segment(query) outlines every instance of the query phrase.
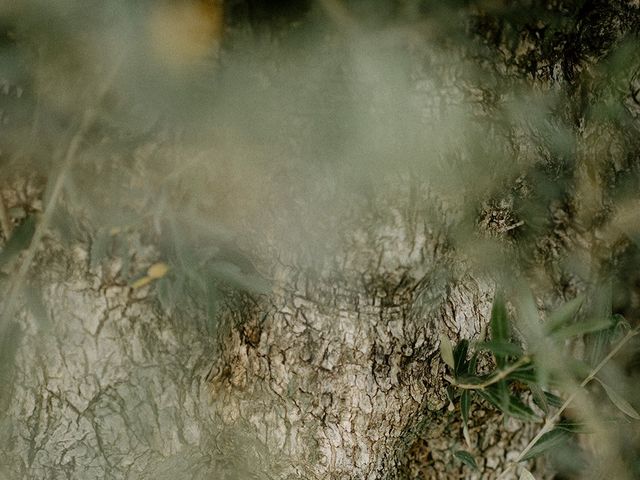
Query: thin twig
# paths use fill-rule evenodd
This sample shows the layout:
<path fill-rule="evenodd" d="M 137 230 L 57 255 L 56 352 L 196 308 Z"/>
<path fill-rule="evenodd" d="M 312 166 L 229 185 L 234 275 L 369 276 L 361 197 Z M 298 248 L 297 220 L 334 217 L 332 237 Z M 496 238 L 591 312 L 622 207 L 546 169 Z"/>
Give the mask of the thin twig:
<path fill-rule="evenodd" d="M 468 390 L 482 390 L 489 386 L 499 382 L 507 377 L 519 368 L 531 361 L 530 356 L 524 356 L 507 368 L 498 371 L 484 382 L 476 384 L 468 383 L 459 383 L 454 379 L 448 376 L 443 377 L 455 387 Z"/>

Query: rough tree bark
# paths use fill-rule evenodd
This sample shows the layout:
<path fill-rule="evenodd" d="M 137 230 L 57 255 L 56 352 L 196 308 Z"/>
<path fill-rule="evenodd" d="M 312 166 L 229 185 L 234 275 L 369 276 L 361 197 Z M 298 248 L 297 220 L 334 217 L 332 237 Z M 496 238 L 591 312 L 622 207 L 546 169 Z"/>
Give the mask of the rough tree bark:
<path fill-rule="evenodd" d="M 453 232 L 468 213 L 453 196 L 434 188 L 433 182 L 412 178 L 410 169 L 383 175 L 383 184 L 363 182 L 353 189 L 331 191 L 324 183 L 310 196 L 308 179 L 270 197 L 245 190 L 246 211 L 233 220 L 235 248 L 251 259 L 245 267 L 269 282 L 267 291 L 252 293 L 224 286 L 214 314 L 188 298 L 170 313 L 159 306 L 152 285 L 134 290 L 126 279 L 129 271 L 140 272 L 167 253 L 144 229 L 112 234 L 125 236 L 132 265 L 119 258 L 93 260 L 96 239 L 64 243 L 63 236 L 50 231 L 36 248 L 31 273 L 19 292 L 26 306 L 3 321 L 3 355 L 15 355 L 15 366 L 1 371 L 11 388 L 2 392 L 0 476 L 8 478 L 65 478 L 376 479 L 409 477 L 405 459 L 412 447 L 428 457 L 421 472 L 427 478 L 495 478 L 535 433 L 535 427 L 509 419 L 478 406 L 470 433 L 482 460 L 482 475 L 453 462 L 452 451 L 464 444 L 457 415 L 447 410 L 445 367 L 437 350 L 442 334 L 453 341 L 479 338 L 486 328 L 496 283 L 463 248 Z M 562 252 L 590 239 L 590 225 L 571 208 L 545 205 L 556 222 L 531 243 L 543 259 L 531 258 L 553 284 L 551 298 L 583 287 L 568 283 L 560 267 Z M 536 73 L 564 71 L 561 79 L 533 79 L 568 88 L 570 95 L 580 96 L 581 83 L 573 79 L 583 59 L 568 60 L 556 51 L 535 57 L 535 35 L 527 33 L 500 62 L 506 70 L 525 68 L 517 62 L 548 60 Z M 2 184 L 2 202 L 20 222 L 21 210 L 42 212 L 43 178 L 25 173 Z M 637 6 L 619 3 L 591 25 L 605 50 L 632 25 Z M 489 209 L 471 222 L 472 228 L 507 238 L 515 221 L 509 217 L 513 209 L 486 205 L 495 199 L 486 194 L 481 205 Z M 509 42 L 501 26 L 479 13 L 489 48 Z M 3 266 L 8 275 L 2 284 L 4 304 L 18 263 Z M 580 42 L 563 38 L 557 44 L 568 51 Z M 619 26 L 615 36 L 604 38 L 602 30 L 612 24 Z M 589 41 L 590 30 L 584 25 L 580 37 Z M 206 329 L 215 315 L 215 335 Z M 596 15 L 587 6 L 579 15 Z M 167 236 L 167 228 L 158 227 L 159 237 Z M 540 464 L 539 479 L 548 475 Z M 578 120 L 584 112 L 570 111 Z"/>

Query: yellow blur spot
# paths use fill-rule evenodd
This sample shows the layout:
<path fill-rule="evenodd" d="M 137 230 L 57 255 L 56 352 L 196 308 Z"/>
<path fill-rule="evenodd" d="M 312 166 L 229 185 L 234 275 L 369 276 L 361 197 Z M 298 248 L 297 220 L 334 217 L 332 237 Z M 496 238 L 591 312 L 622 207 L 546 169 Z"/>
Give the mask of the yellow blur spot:
<path fill-rule="evenodd" d="M 147 26 L 153 52 L 161 62 L 171 66 L 181 67 L 187 66 L 217 52 L 224 28 L 222 0 L 172 0 L 168 2 L 163 2 L 154 8 L 149 18 Z"/>
<path fill-rule="evenodd" d="M 150 283 L 153 279 L 147 276 L 145 276 L 137 280 L 131 285 L 132 289 L 138 289 Z"/>
<path fill-rule="evenodd" d="M 152 279 L 157 279 L 161 278 L 165 276 L 169 269 L 166 263 L 162 262 L 159 262 L 154 264 L 149 268 L 147 272 L 147 276 Z"/>
<path fill-rule="evenodd" d="M 163 262 L 157 262 L 149 267 L 146 275 L 140 278 L 134 282 L 131 286 L 134 289 L 138 289 L 143 287 L 147 285 L 153 281 L 161 278 L 165 276 L 169 270 L 169 268 L 167 264 Z"/>

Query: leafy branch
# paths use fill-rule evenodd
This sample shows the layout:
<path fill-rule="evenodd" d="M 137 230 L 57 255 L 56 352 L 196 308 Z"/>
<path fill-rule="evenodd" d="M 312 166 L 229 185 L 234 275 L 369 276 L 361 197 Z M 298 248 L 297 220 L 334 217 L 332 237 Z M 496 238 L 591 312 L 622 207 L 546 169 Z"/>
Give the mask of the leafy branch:
<path fill-rule="evenodd" d="M 470 344 L 468 340 L 461 340 L 454 349 L 446 337 L 441 338 L 440 348 L 442 357 L 452 373 L 443 377 L 451 384 L 449 391 L 452 400 L 455 395 L 450 389 L 458 389 L 464 436 L 467 445 L 472 448 L 468 430 L 469 412 L 473 395 L 477 395 L 506 415 L 525 421 L 539 421 L 544 418 L 534 413 L 520 393 L 524 384 L 537 405 L 542 409 L 547 417 L 539 431 L 519 454 L 516 460 L 508 466 L 503 475 L 522 462 L 530 459 L 566 441 L 572 433 L 580 430 L 580 423 L 561 422 L 562 415 L 582 390 L 594 379 L 601 383 L 611 402 L 622 412 L 632 418 L 640 420 L 640 414 L 623 398 L 600 380 L 597 376 L 602 369 L 631 339 L 640 333 L 638 328 L 631 330 L 611 348 L 608 354 L 593 368 L 564 400 L 543 388 L 546 381 L 540 376 L 535 353 L 525 353 L 520 345 L 512 339 L 507 311 L 502 297 L 498 295 L 494 302 L 490 321 L 491 341 L 473 343 L 473 352 L 469 358 Z M 575 320 L 584 298 L 580 297 L 568 302 L 550 315 L 544 326 L 545 334 L 559 344 L 568 338 L 581 335 L 593 335 L 598 343 L 607 342 L 620 325 L 629 325 L 620 317 L 609 315 L 608 318 L 585 321 Z M 493 371 L 483 374 L 477 372 L 478 357 L 485 352 L 491 353 L 495 367 Z M 549 405 L 557 409 L 549 416 Z"/>

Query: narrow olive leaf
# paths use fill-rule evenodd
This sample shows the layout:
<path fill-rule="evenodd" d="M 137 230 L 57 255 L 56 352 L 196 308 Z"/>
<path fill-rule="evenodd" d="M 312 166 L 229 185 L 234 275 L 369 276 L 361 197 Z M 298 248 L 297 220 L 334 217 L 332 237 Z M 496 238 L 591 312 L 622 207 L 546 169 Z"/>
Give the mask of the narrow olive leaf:
<path fill-rule="evenodd" d="M 593 305 L 591 313 L 591 318 L 600 319 L 611 319 L 613 315 L 613 286 L 611 281 L 604 281 L 594 292 Z M 611 337 L 611 330 L 603 329 L 589 335 L 586 339 L 586 357 L 589 364 L 594 366 L 606 355 Z M 610 326 L 614 325 L 613 318 Z"/>
<path fill-rule="evenodd" d="M 493 341 L 508 341 L 510 335 L 506 307 L 503 300 L 502 295 L 498 293 L 495 298 L 492 309 L 491 316 L 491 337 Z"/>
<path fill-rule="evenodd" d="M 461 414 L 463 422 L 463 436 L 468 447 L 472 449 L 472 444 L 468 429 L 469 415 L 471 401 L 472 391 L 468 390 L 464 390 L 461 395 L 460 400 L 460 406 Z"/>
<path fill-rule="evenodd" d="M 447 336 L 441 333 L 440 338 L 440 353 L 443 360 L 453 371 L 455 366 L 453 350 L 451 342 Z"/>
<path fill-rule="evenodd" d="M 540 455 L 552 448 L 558 447 L 567 441 L 570 436 L 569 433 L 561 429 L 554 428 L 553 430 L 543 435 L 529 451 L 519 461 L 527 461 Z"/>
<path fill-rule="evenodd" d="M 36 215 L 31 215 L 20 225 L 16 228 L 0 253 L 0 267 L 4 266 L 13 260 L 18 254 L 29 246 L 36 229 Z"/>
<path fill-rule="evenodd" d="M 567 420 L 562 420 L 556 424 L 556 428 L 570 433 L 592 433 L 592 431 L 589 427 L 587 423 L 583 422 L 578 422 Z"/>
<path fill-rule="evenodd" d="M 539 417 L 517 397 L 508 393 L 504 394 L 504 390 L 497 390 L 493 385 L 483 390 L 478 390 L 478 393 L 489 403 L 497 408 L 505 414 L 525 421 L 534 421 L 539 420 Z"/>
<path fill-rule="evenodd" d="M 566 325 L 571 323 L 575 318 L 576 315 L 584 301 L 584 295 L 580 295 L 575 298 L 567 302 L 550 314 L 548 319 L 545 323 L 544 327 L 547 332 L 551 333 Z"/>
<path fill-rule="evenodd" d="M 469 344 L 468 340 L 463 339 L 458 342 L 453 352 L 454 364 L 454 373 L 456 377 L 469 373 L 469 364 L 467 361 L 467 356 L 468 352 Z"/>
<path fill-rule="evenodd" d="M 549 405 L 546 399 L 543 391 L 541 387 L 535 382 L 527 382 L 527 385 L 532 394 L 533 401 L 545 414 L 549 414 Z"/>
<path fill-rule="evenodd" d="M 513 417 L 526 421 L 534 421 L 539 420 L 539 417 L 526 405 L 517 397 L 511 395 L 507 413 Z"/>
<path fill-rule="evenodd" d="M 462 415 L 463 424 L 466 426 L 468 422 L 469 418 L 470 403 L 471 397 L 470 399 L 471 392 L 468 390 L 464 390 L 461 395 L 460 399 L 461 417 Z"/>
<path fill-rule="evenodd" d="M 490 404 L 494 406 L 501 411 L 508 414 L 509 402 L 509 395 L 503 380 L 497 384 L 492 385 L 484 389 L 477 390 L 481 397 L 485 399 Z"/>
<path fill-rule="evenodd" d="M 495 342 L 508 342 L 510 336 L 507 312 L 506 307 L 503 300 L 502 295 L 498 293 L 495 298 L 492 309 L 490 325 L 491 325 L 491 340 Z M 503 367 L 506 362 L 506 355 L 494 352 L 493 352 L 496 362 L 499 367 Z"/>
<path fill-rule="evenodd" d="M 483 342 L 479 342 L 475 345 L 477 349 L 482 350 L 486 350 L 491 352 L 505 357 L 508 356 L 514 356 L 518 357 L 523 355 L 523 351 L 521 347 L 515 343 L 504 341 L 497 341 L 493 340 L 491 341 Z"/>
<path fill-rule="evenodd" d="M 532 473 L 528 470 L 526 469 L 522 469 L 519 478 L 519 480 L 536 480 Z"/>
<path fill-rule="evenodd" d="M 544 391 L 544 395 L 546 400 L 549 405 L 555 408 L 559 408 L 563 405 L 564 401 L 562 398 L 550 392 L 546 391 Z"/>
<path fill-rule="evenodd" d="M 531 362 L 527 364 L 523 365 L 510 373 L 507 377 L 509 379 L 525 382 L 535 383 L 538 379 L 537 373 L 535 367 Z"/>
<path fill-rule="evenodd" d="M 493 391 L 487 389 L 483 390 L 478 390 L 478 394 L 486 401 L 490 404 L 502 411 L 503 409 L 501 400 L 499 396 Z"/>
<path fill-rule="evenodd" d="M 478 467 L 476 462 L 474 458 L 469 452 L 463 450 L 459 450 L 454 452 L 454 456 L 459 459 L 462 463 L 466 465 L 472 469 L 477 471 Z"/>
<path fill-rule="evenodd" d="M 610 400 L 619 410 L 630 417 L 640 421 L 640 414 L 634 409 L 630 403 L 614 390 L 597 377 L 594 378 L 601 384 Z"/>
<path fill-rule="evenodd" d="M 551 334 L 554 339 L 563 340 L 576 336 L 581 336 L 590 333 L 596 332 L 610 328 L 612 325 L 611 319 L 598 319 L 596 320 L 592 320 L 574 323 L 566 327 L 559 329 Z"/>
<path fill-rule="evenodd" d="M 477 371 L 478 352 L 474 352 L 471 357 L 469 361 L 468 373 L 475 375 Z"/>

